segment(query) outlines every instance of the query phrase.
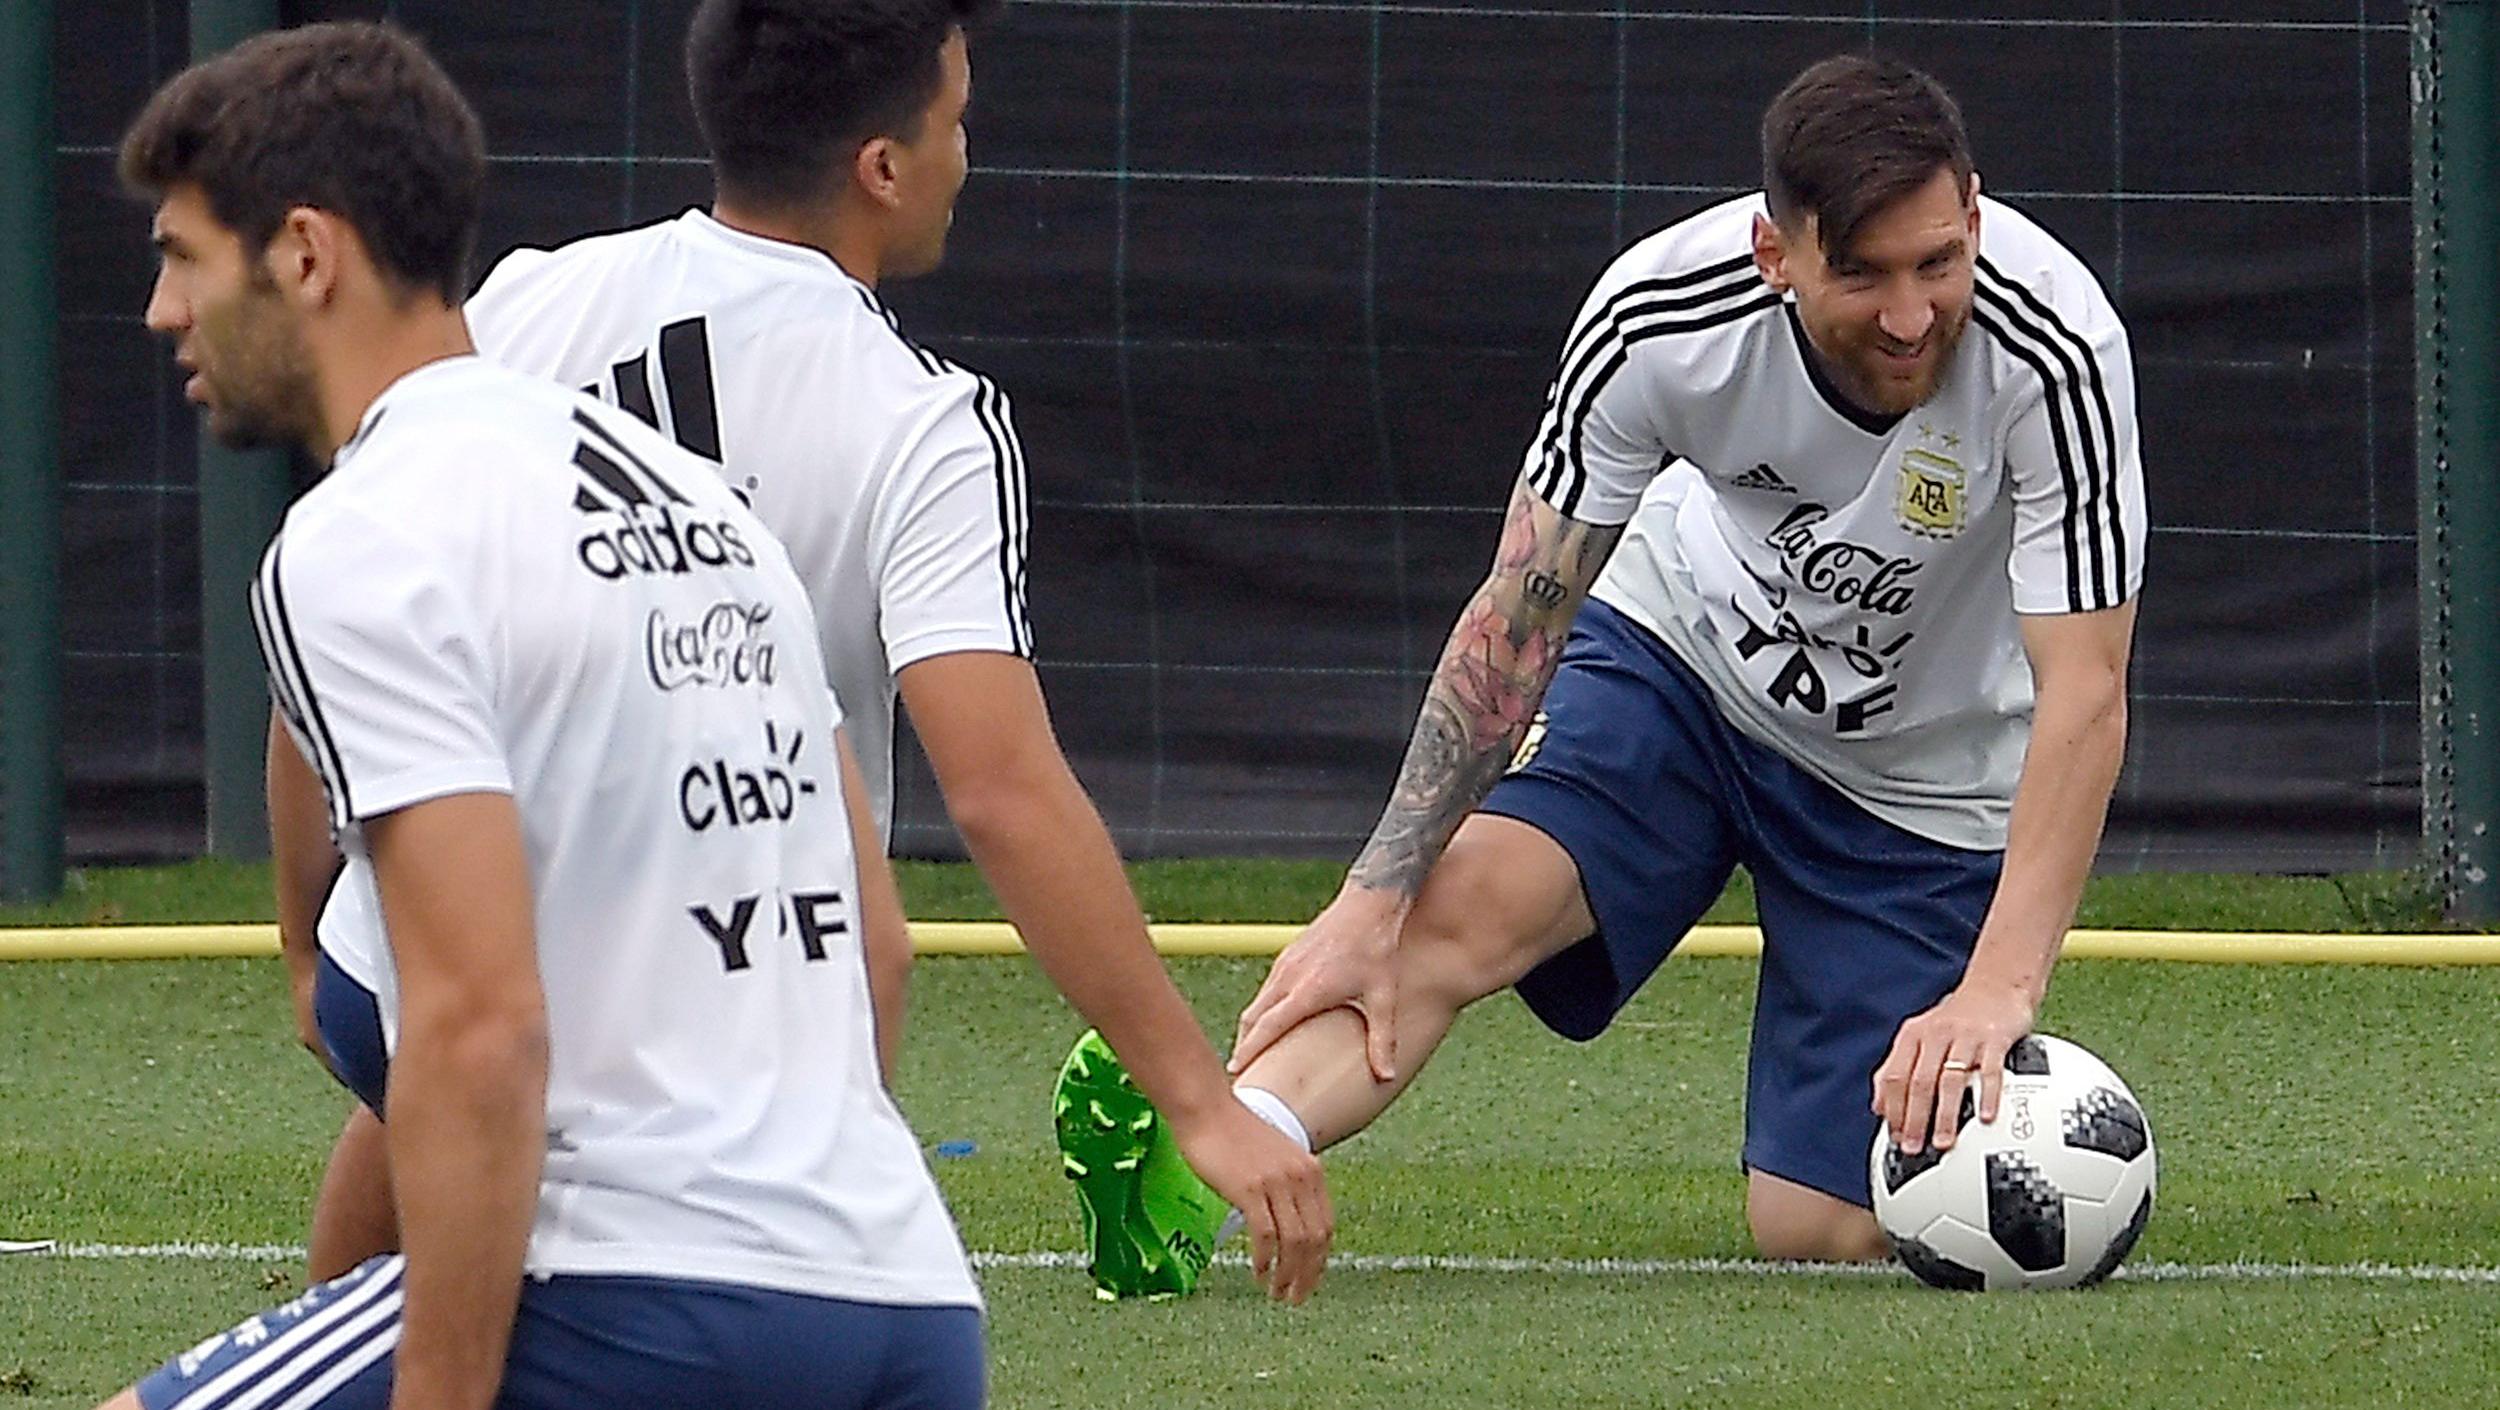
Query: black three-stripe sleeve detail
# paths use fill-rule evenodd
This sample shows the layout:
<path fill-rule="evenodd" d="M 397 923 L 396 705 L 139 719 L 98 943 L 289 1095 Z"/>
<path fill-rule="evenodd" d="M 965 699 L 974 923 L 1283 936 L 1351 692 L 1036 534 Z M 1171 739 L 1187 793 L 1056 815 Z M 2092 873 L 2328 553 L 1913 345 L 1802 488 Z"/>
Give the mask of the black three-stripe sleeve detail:
<path fill-rule="evenodd" d="M 301 711 L 300 726 L 315 746 L 315 764 L 327 783 L 334 827 L 342 831 L 356 819 L 348 774 L 307 671 L 298 645 L 283 585 L 283 538 L 272 545 L 262 581 L 271 642 L 276 648 L 276 664 L 272 679 L 284 679 Z"/>
<path fill-rule="evenodd" d="M 2052 445 L 2068 505 L 2061 517 L 2069 610 L 2085 611 L 2081 577 L 2082 558 L 2078 536 L 2078 475 L 2066 428 L 2064 411 L 2054 391 L 2054 375 L 2042 353 L 2015 339 L 1993 315 L 1984 298 L 1974 309 L 1974 319 L 2019 359 L 2031 367 L 2043 382 L 2045 406 L 2052 423 Z"/>
<path fill-rule="evenodd" d="M 1031 522 L 1029 479 L 1020 433 L 1015 426 L 1006 394 L 1002 387 L 997 394 L 998 417 L 1003 435 L 1014 460 L 1012 479 L 1017 545 L 1014 556 L 1015 624 L 1023 642 L 1023 652 L 1029 656 L 1033 650 L 1027 589 Z"/>
<path fill-rule="evenodd" d="M 1647 305 L 1623 308 L 1611 326 L 1609 343 L 1601 343 L 1592 351 L 1605 350 L 1605 356 L 1584 383 L 1576 407 L 1569 412 L 1555 465 L 1540 491 L 1565 517 L 1575 513 L 1588 481 L 1585 453 L 1587 423 L 1606 387 L 1628 362 L 1631 348 L 1655 338 L 1698 332 L 1736 322 L 1779 307 L 1781 296 L 1756 281 L 1751 286 L 1756 295 L 1736 305 L 1725 304 L 1687 317 L 1656 320 L 1633 326 L 1634 321 L 1653 313 Z M 1561 498 L 1554 497 L 1553 488 L 1560 488 Z M 1729 292 L 1744 292 L 1745 285 Z M 1568 389 L 1558 388 L 1558 398 Z"/>
<path fill-rule="evenodd" d="M 2072 589 L 2076 569 L 2070 565 L 2070 604 L 2076 612 L 2107 605 L 2107 567 L 2099 521 L 2105 497 L 2101 477 L 2102 456 L 2097 452 L 2091 418 L 2081 401 L 2082 378 L 2070 352 L 2022 316 L 2002 292 L 1989 287 L 1984 278 L 1976 287 L 1979 301 L 1995 312 L 2000 340 L 2019 350 L 2040 375 L 2069 498 L 2066 519 L 2067 552 L 2072 566 L 2080 537 L 2082 557 L 2089 561 L 2089 592 Z"/>
<path fill-rule="evenodd" d="M 1576 412 L 1570 414 L 1559 454 L 1552 457 L 1556 463 L 1553 479 L 1564 494 L 1560 500 L 1548 499 L 1566 518 L 1573 514 L 1584 491 L 1586 479 L 1585 457 L 1580 444 L 1597 399 L 1615 375 L 1628 361 L 1628 345 L 1618 338 L 1613 343 L 1611 351 L 1587 383 Z"/>
<path fill-rule="evenodd" d="M 884 322 L 889 329 L 931 376 L 941 375 L 949 365 L 923 348 L 905 333 L 897 317 L 864 288 L 857 291 L 865 307 Z"/>
<path fill-rule="evenodd" d="M 249 584 L 248 606 L 272 701 L 299 737 L 310 739 L 303 710 L 292 692 L 291 684 L 281 671 L 281 660 L 276 644 L 271 614 L 265 602 L 262 574 L 266 572 L 265 556 L 261 569 L 255 573 Z"/>
<path fill-rule="evenodd" d="M 975 416 L 991 446 L 996 497 L 1001 531 L 999 561 L 1003 602 L 1012 646 L 1018 655 L 1030 656 L 1032 648 L 1024 606 L 1024 517 L 1027 512 L 1021 451 L 1005 416 L 1003 392 L 986 378 L 976 377 L 973 405 Z"/>
<path fill-rule="evenodd" d="M 1983 328 L 2040 376 L 2067 505 L 2062 524 L 2071 610 L 2081 612 L 2114 606 L 2124 599 L 2127 579 L 2125 530 L 2119 497 L 2120 455 L 2115 420 L 2097 362 L 2090 347 L 2042 304 L 1983 263 L 1974 313 Z"/>
<path fill-rule="evenodd" d="M 973 411 L 992 452 L 995 495 L 1001 531 L 999 558 L 1002 599 L 1013 651 L 1029 658 L 1033 653 L 1026 584 L 1030 517 L 1029 491 L 1022 446 L 1013 424 L 1006 393 L 993 381 L 921 346 L 904 331 L 898 318 L 863 288 L 858 292 L 864 306 L 884 323 L 896 339 L 930 376 L 961 375 L 974 380 Z"/>
<path fill-rule="evenodd" d="M 2100 362 L 2091 345 L 2030 289 L 2004 276 L 1991 262 L 1980 260 L 1981 274 L 2017 299 L 2057 343 L 2072 353 L 2072 364 L 2080 369 L 2080 375 L 2066 390 L 2087 433 L 2097 420 L 2100 454 L 2094 508 L 2095 516 L 2104 515 L 2113 564 L 2108 584 L 2112 605 L 2123 596 L 2128 575 L 2124 520 L 2120 504 L 2120 449 L 2114 413 Z M 2093 445 L 2088 435 L 2085 442 L 2088 452 Z"/>
<path fill-rule="evenodd" d="M 1000 532 L 999 565 L 1005 612 L 1012 642 L 1015 633 L 1014 546 L 1012 491 L 1009 480 L 1006 448 L 989 411 L 994 387 L 985 380 L 976 383 L 973 395 L 974 414 L 990 444 L 993 481 Z"/>
<path fill-rule="evenodd" d="M 1638 313 L 1676 311 L 1704 306 L 1758 286 L 1750 256 L 1741 256 L 1679 274 L 1635 281 L 1616 291 L 1604 304 L 1585 313 L 1566 341 L 1538 435 L 1539 492 L 1551 499 L 1564 472 L 1560 460 L 1565 423 L 1562 408 L 1568 404 L 1572 392 L 1618 335 L 1625 319 Z"/>

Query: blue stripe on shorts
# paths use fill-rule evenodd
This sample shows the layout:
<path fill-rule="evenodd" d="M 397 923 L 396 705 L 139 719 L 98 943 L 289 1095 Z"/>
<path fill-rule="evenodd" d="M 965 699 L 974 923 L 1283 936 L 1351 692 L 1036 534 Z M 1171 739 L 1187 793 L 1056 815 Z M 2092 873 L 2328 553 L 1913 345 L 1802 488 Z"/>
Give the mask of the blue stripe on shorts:
<path fill-rule="evenodd" d="M 137 1387 L 144 1410 L 303 1410 L 320 1405 L 380 1405 L 388 1401 L 388 1358 L 399 1340 L 403 1259 L 393 1256 L 375 1259 L 339 1278 L 314 1287 L 285 1306 L 252 1317 L 173 1359 Z"/>
<path fill-rule="evenodd" d="M 825 1410 L 979 1410 L 986 1396 L 985 1331 L 977 1307 L 869 1304 L 723 1283 L 624 1276 L 560 1276 L 523 1281 L 498 1410 L 738 1410 L 759 1405 Z M 401 1327 L 404 1257 L 385 1254 L 173 1359 L 137 1387 L 143 1410 L 386 1410 Z"/>

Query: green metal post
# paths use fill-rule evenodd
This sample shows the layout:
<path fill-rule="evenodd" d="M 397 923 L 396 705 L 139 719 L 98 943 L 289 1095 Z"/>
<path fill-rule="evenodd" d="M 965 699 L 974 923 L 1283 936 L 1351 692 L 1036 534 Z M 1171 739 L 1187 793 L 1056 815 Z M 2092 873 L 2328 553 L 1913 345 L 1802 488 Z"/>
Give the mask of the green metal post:
<path fill-rule="evenodd" d="M 54 124 L 52 90 L 53 0 L 11 0 L 0 6 L 0 193 L 0 332 L 0 895 L 44 900 L 59 892 L 63 868 L 59 597 L 60 472 L 57 458 L 56 305 L 53 253 Z"/>
<path fill-rule="evenodd" d="M 2413 6 L 2418 458 L 2423 654 L 2424 815 L 2428 859 L 2450 916 L 2477 924 L 2500 919 L 2500 183 L 2493 168 L 2500 157 L 2499 51 L 2491 0 L 2446 0 Z"/>
<path fill-rule="evenodd" d="M 288 503 L 287 457 L 276 451 L 236 451 L 217 444 L 202 431 L 198 453 L 198 468 L 207 843 L 211 856 L 255 860 L 269 855 L 263 771 L 269 705 L 248 608 L 249 580 Z M 277 0 L 192 0 L 190 11 L 191 56 L 196 63 L 278 24 Z"/>

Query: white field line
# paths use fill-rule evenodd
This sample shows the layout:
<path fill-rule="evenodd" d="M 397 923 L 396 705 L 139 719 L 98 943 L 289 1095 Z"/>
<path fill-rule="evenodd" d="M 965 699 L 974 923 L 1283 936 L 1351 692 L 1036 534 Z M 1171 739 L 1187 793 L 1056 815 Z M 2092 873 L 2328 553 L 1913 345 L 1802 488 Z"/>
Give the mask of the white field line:
<path fill-rule="evenodd" d="M 1351 1255 L 1331 1258 L 1332 1269 L 1371 1273 L 1429 1272 L 1634 1278 L 1732 1276 L 1833 1276 L 1900 1278 L 1907 1274 L 1894 1265 L 1790 1263 L 1735 1259 L 1565 1259 L 1453 1255 Z M 2116 1276 L 2131 1281 L 2281 1281 L 2324 1280 L 2500 1286 L 2500 1267 L 2412 1265 L 2371 1262 L 2322 1264 L 2243 1261 L 2211 1264 L 2144 1262 L 2124 1266 Z M 161 1259 L 291 1263 L 303 1259 L 305 1249 L 289 1245 L 180 1242 L 156 1244 L 68 1243 L 35 1255 L 80 1260 Z M 1083 1266 L 1083 1254 L 1063 1251 L 1008 1253 L 978 1250 L 970 1256 L 977 1269 L 1074 1269 Z M 1235 1267 L 1247 1264 L 1244 1255 L 1220 1254 L 1216 1262 Z"/>

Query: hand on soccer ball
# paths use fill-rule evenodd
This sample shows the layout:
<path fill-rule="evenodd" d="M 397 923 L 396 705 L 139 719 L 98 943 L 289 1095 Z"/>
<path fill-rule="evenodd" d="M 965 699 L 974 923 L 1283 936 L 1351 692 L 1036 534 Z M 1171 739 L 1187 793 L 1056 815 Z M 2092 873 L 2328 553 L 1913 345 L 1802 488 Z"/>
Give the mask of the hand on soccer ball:
<path fill-rule="evenodd" d="M 1995 1119 L 2002 1084 L 2004 1056 L 2009 1048 L 2031 1031 L 2038 999 L 2020 988 L 1972 984 L 1967 980 L 1933 1007 L 1901 1024 L 1889 1054 L 1874 1076 L 1871 1105 L 1904 1153 L 1918 1154 L 1931 1138 L 1938 1149 L 1950 1149 L 1955 1139 L 1965 1092 L 1977 1081 L 1977 1116 L 1982 1122 Z"/>
<path fill-rule="evenodd" d="M 1402 893 L 1347 887 L 1284 951 L 1240 1019 L 1229 1069 L 1239 1075 L 1264 1050 L 1307 1019 L 1337 1007 L 1351 1008 L 1365 1023 L 1367 1059 L 1376 1079 L 1385 1083 L 1395 1078 L 1394 1018 L 1396 997 L 1395 951 L 1410 902 Z"/>

